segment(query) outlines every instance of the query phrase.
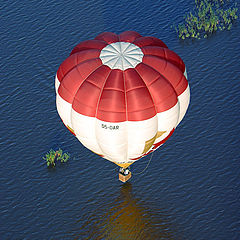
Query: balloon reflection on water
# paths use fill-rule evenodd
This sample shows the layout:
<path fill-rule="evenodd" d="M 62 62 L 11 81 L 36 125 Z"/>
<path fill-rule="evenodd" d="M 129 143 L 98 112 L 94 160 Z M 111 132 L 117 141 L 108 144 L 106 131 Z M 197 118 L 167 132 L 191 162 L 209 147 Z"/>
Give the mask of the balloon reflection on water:
<path fill-rule="evenodd" d="M 121 186 L 119 194 L 114 201 L 99 208 L 92 214 L 84 216 L 85 222 L 78 231 L 80 233 L 76 234 L 74 239 L 89 239 L 122 240 L 129 239 L 133 240 L 159 239 L 175 239 L 171 229 L 170 216 L 168 216 L 164 210 L 160 209 L 149 208 L 146 203 L 133 196 L 131 183 L 126 183 Z"/>

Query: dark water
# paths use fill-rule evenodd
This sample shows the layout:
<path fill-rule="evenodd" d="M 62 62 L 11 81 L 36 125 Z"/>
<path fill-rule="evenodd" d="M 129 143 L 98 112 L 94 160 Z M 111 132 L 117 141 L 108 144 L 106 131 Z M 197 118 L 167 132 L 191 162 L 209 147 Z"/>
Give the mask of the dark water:
<path fill-rule="evenodd" d="M 57 1 L 29 1 L 5 1 L 1 2 L 0 35 L 1 61 L 0 98 L 0 147 L 1 151 L 0 172 L 0 239 L 176 239 L 240 240 L 240 154 L 239 149 L 240 119 L 240 24 L 235 24 L 231 31 L 219 32 L 210 38 L 184 44 L 178 41 L 170 24 L 180 21 L 181 17 L 193 7 L 194 1 L 99 1 Z M 187 67 L 191 92 L 191 103 L 186 116 L 169 141 L 156 152 L 147 170 L 142 174 L 136 174 L 143 170 L 148 162 L 148 157 L 134 164 L 132 168 L 133 176 L 129 184 L 121 184 L 117 179 L 117 171 L 113 164 L 95 155 L 83 147 L 64 127 L 56 111 L 55 102 L 54 79 L 57 68 L 78 42 L 94 37 L 103 31 L 112 31 L 118 33 L 127 30 L 134 30 L 144 35 L 151 35 L 162 39 L 169 47 L 181 56 Z M 59 147 L 71 153 L 72 158 L 68 163 L 51 170 L 47 169 L 42 157 L 49 149 Z"/>

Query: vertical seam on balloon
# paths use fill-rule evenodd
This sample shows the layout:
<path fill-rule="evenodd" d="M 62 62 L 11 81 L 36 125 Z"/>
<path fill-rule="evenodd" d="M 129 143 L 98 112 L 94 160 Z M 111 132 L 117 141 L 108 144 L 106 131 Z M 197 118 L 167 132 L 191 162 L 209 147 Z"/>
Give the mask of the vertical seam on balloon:
<path fill-rule="evenodd" d="M 178 120 L 180 116 L 180 101 L 178 99 L 178 95 L 175 90 L 175 89 L 169 80 L 156 69 L 154 67 L 150 66 L 147 64 L 142 62 L 142 64 L 144 64 L 158 72 L 172 87 L 177 97 L 177 103 L 175 103 L 179 105 L 179 113 Z M 166 65 L 165 65 L 164 69 L 166 68 L 167 64 L 168 61 L 165 59 L 164 60 L 166 61 Z M 179 69 L 180 68 L 170 62 L 172 65 Z M 156 114 L 158 120 L 158 113 L 156 110 Z M 177 127 L 178 123 L 177 124 L 175 127 L 175 128 Z M 158 57 L 156 56 L 155 56 L 153 57 Z M 137 69 L 136 71 L 138 72 Z M 150 54 L 149 56 L 151 56 Z M 148 90 L 148 87 L 147 88 Z M 154 103 L 154 100 L 153 101 Z"/>
<path fill-rule="evenodd" d="M 181 105 L 178 97 L 179 97 L 175 89 L 169 80 L 161 73 L 151 66 L 147 65 L 149 64 L 143 63 L 145 64 L 149 67 L 154 69 L 155 70 L 169 83 L 172 87 L 177 97 L 177 101 L 176 106 L 178 103 L 179 109 L 178 113 L 178 117 L 177 126 L 176 124 L 175 128 L 177 127 L 180 116 L 180 106 L 181 108 L 180 104 Z M 165 69 L 168 63 L 168 62 L 178 69 L 182 72 L 179 67 L 169 61 L 165 59 L 166 63 L 165 68 L 163 69 Z M 176 87 L 180 84 L 181 80 L 180 80 Z M 183 72 L 182 75 L 183 77 Z"/>
<path fill-rule="evenodd" d="M 166 55 L 165 48 L 163 48 L 164 56 L 165 61 L 167 61 Z"/>
<path fill-rule="evenodd" d="M 186 92 L 188 88 L 189 95 L 188 102 L 184 115 L 182 117 L 180 115 L 181 113 L 181 104 L 180 100 L 178 100 L 179 104 L 179 114 L 178 121 L 176 126 L 177 128 L 177 125 L 181 122 L 187 111 L 190 101 L 190 88 L 188 83 L 186 90 L 185 88 L 184 92 L 179 95 L 180 96 L 185 92 Z M 180 120 L 180 116 L 181 118 Z"/>
<path fill-rule="evenodd" d="M 95 69 L 90 73 L 88 75 L 79 86 L 73 97 L 73 100 L 71 104 L 71 109 L 70 118 L 72 127 L 73 127 L 72 118 L 73 109 L 72 105 L 76 95 L 79 90 L 88 77 L 98 69 L 103 65 L 101 65 Z M 77 67 L 78 67 L 79 64 L 78 63 L 75 67 L 79 73 L 80 75 L 80 73 Z M 92 58 L 95 59 L 100 59 L 98 58 Z M 87 61 L 91 60 L 93 59 L 90 59 Z M 75 131 L 74 128 L 73 130 Z M 99 148 L 101 149 L 100 146 Z"/>
<path fill-rule="evenodd" d="M 64 62 L 70 57 L 72 58 L 75 57 L 76 64 L 64 74 L 64 77 L 70 73 L 77 65 L 78 67 L 78 65 L 91 60 L 93 59 L 97 59 L 100 57 L 87 59 L 79 63 L 78 64 L 79 52 L 77 52 L 71 55 L 66 59 L 65 60 Z M 99 51 L 99 53 L 102 52 L 98 49 L 87 49 L 89 50 L 85 50 L 83 51 L 94 50 Z M 62 63 L 59 68 L 61 70 L 58 70 L 62 72 L 61 73 L 63 76 L 63 71 L 61 67 L 61 66 L 63 63 Z M 61 81 L 59 80 L 60 83 L 62 80 L 61 78 Z M 83 52 L 82 50 L 81 52 Z"/>
<path fill-rule="evenodd" d="M 94 132 L 96 140 L 96 143 L 101 151 L 101 155 L 105 156 L 104 152 L 99 144 L 97 139 L 96 126 L 97 119 L 96 117 L 99 103 L 103 89 L 106 83 L 108 77 L 107 77 L 104 84 L 103 88 L 101 90 L 98 101 L 96 108 L 96 110 L 94 118 Z M 83 82 L 94 72 L 98 69 L 104 65 L 102 63 L 101 65 L 88 75 Z M 97 59 L 98 59 L 102 60 L 100 58 L 101 50 L 100 53 Z M 107 43 L 107 42 L 103 40 L 103 41 Z"/>
<path fill-rule="evenodd" d="M 125 77 L 125 71 L 122 71 L 123 77 L 124 89 L 125 103 L 126 109 L 125 107 L 126 119 L 126 134 L 127 132 L 126 136 L 127 134 L 126 142 L 127 142 L 126 146 L 127 150 L 126 148 L 127 155 L 126 160 L 127 161 L 129 160 L 129 156 L 128 149 L 129 149 L 128 144 L 128 137 L 129 137 L 128 133 L 129 135 L 128 130 L 128 113 L 127 98 L 126 88 Z"/>
<path fill-rule="evenodd" d="M 142 64 L 144 64 L 148 66 L 148 67 L 153 69 L 157 72 L 165 79 L 172 85 L 166 77 L 156 69 L 155 68 L 151 66 L 146 63 L 142 62 Z M 167 60 L 166 59 L 163 59 L 166 63 L 165 62 L 164 71 L 167 65 Z M 147 56 L 159 58 L 156 56 L 148 55 L 144 55 Z M 161 57 L 160 59 L 162 59 Z"/>
<path fill-rule="evenodd" d="M 127 101 L 126 90 L 125 75 L 125 71 L 122 70 L 123 79 L 124 89 L 125 105 L 126 106 L 125 109 L 126 118 L 125 116 L 126 126 L 126 130 L 125 130 L 127 134 L 125 135 L 127 135 L 126 142 L 127 142 L 126 147 L 126 154 L 127 152 L 126 161 L 127 163 L 128 159 L 128 155 L 129 157 L 128 148 L 129 148 L 128 145 L 128 110 Z M 118 41 L 120 41 L 119 34 L 118 36 Z"/>
<path fill-rule="evenodd" d="M 80 75 L 81 75 L 81 74 L 78 69 L 78 67 L 79 65 L 88 61 L 93 60 L 100 59 L 98 58 L 100 57 L 96 58 L 89 59 L 80 63 L 76 65 L 69 71 L 65 74 L 60 83 L 61 85 L 63 81 L 66 76 L 66 75 L 70 74 L 70 72 L 76 68 L 76 69 Z M 73 97 L 74 100 L 75 96 L 82 85 L 88 77 L 100 67 L 103 65 L 101 65 L 98 67 L 88 74 L 88 75 L 79 86 L 76 92 Z"/>
<path fill-rule="evenodd" d="M 87 75 L 87 77 L 85 77 L 83 81 L 79 86 L 77 90 L 74 95 L 73 100 L 74 100 L 77 93 L 83 84 L 89 76 L 102 66 L 101 64 L 100 66 L 99 66 Z M 78 69 L 79 68 L 77 68 L 79 64 L 75 66 L 75 67 L 79 74 L 81 74 Z M 89 60 L 98 59 L 100 58 L 98 58 L 94 58 L 92 59 Z"/>
<path fill-rule="evenodd" d="M 141 64 L 144 64 L 158 72 L 162 77 L 163 78 L 171 85 L 177 97 L 177 102 L 174 106 L 178 104 L 179 106 L 179 114 L 178 118 L 179 120 L 180 112 L 180 103 L 178 99 L 178 95 L 175 90 L 175 89 L 169 80 L 157 70 L 151 66 L 147 65 L 149 64 L 143 63 Z M 156 112 L 156 115 L 158 119 L 158 112 Z M 167 65 L 167 62 L 169 61 L 165 60 L 166 62 L 166 66 Z M 173 64 L 176 68 L 178 67 Z M 174 126 L 177 127 L 177 126 L 178 125 Z M 165 69 L 166 67 L 165 65 Z"/>
<path fill-rule="evenodd" d="M 102 63 L 101 65 L 89 73 L 88 76 L 86 76 L 82 83 L 79 86 L 77 90 L 74 95 L 73 100 L 71 104 L 72 105 L 73 102 L 77 93 L 81 87 L 88 77 L 98 69 L 104 65 Z M 94 123 L 95 127 L 94 132 L 95 132 L 96 142 L 98 146 L 101 151 L 101 154 L 104 155 L 104 153 L 99 144 L 97 140 L 96 133 L 96 112 L 95 114 L 95 125 Z M 99 48 L 100 52 L 99 50 L 99 56 L 97 58 L 88 59 L 87 61 L 89 61 L 95 59 L 100 59 L 101 61 L 100 56 L 99 58 L 101 51 Z M 71 117 L 70 115 L 71 124 L 73 127 L 72 120 L 72 116 L 73 108 L 71 107 Z M 78 65 L 84 63 L 82 62 L 78 64 L 72 69 L 76 68 L 79 73 L 80 74 L 81 74 L 78 69 Z M 97 113 L 97 108 L 96 111 Z M 107 42 L 106 43 L 107 45 Z M 101 93 L 100 94 L 101 96 Z"/>
<path fill-rule="evenodd" d="M 178 97 L 178 94 L 177 94 L 175 89 L 170 81 L 160 72 L 158 70 L 151 66 L 146 63 L 142 62 L 142 64 L 144 64 L 150 68 L 151 68 L 158 72 L 161 76 L 163 78 L 171 85 L 177 97 Z M 178 69 L 180 69 L 178 67 L 171 63 L 169 64 L 171 64 Z M 165 60 L 166 62 L 166 64 L 164 68 L 165 69 L 167 65 L 167 62 L 169 61 Z M 150 55 L 144 55 L 147 56 L 152 56 Z"/>
<path fill-rule="evenodd" d="M 157 113 L 157 109 L 156 109 L 154 100 L 152 95 L 149 89 L 148 88 L 148 87 L 141 75 L 139 73 L 137 69 L 136 68 L 134 69 L 144 84 L 150 95 L 155 109 L 156 115 Z M 141 64 L 143 64 L 142 62 Z"/>
<path fill-rule="evenodd" d="M 94 117 L 97 118 L 98 109 L 100 101 L 104 88 L 109 77 L 112 71 L 112 69 L 110 69 L 109 73 L 106 78 L 102 88 L 100 91 L 99 97 L 97 103 L 95 115 Z M 100 66 L 104 66 L 106 65 L 102 65 Z"/>
<path fill-rule="evenodd" d="M 110 69 L 108 76 L 106 78 L 102 88 L 100 91 L 99 97 L 97 103 L 96 110 L 94 118 L 95 118 L 95 129 L 94 129 L 96 140 L 97 145 L 98 144 L 100 150 L 101 148 L 102 153 L 104 156 L 105 158 L 105 154 L 100 145 L 98 142 L 97 133 L 96 134 L 97 130 L 96 132 L 97 124 L 97 120 L 98 120 L 97 116 L 99 105 L 103 91 L 107 81 L 112 71 L 112 69 Z M 106 66 L 102 64 L 101 66 Z"/>
<path fill-rule="evenodd" d="M 144 84 L 145 84 L 146 88 L 150 95 L 152 99 L 153 104 L 155 109 L 155 113 L 156 113 L 154 117 L 156 116 L 157 118 L 157 130 L 158 132 L 158 118 L 157 114 L 158 112 L 157 111 L 153 97 L 149 89 L 148 88 L 147 84 L 145 82 L 135 67 L 136 74 L 137 73 L 138 74 Z M 155 139 L 149 150 L 150 150 L 154 143 L 156 139 L 155 137 Z M 155 133 L 157 134 L 157 132 Z"/>

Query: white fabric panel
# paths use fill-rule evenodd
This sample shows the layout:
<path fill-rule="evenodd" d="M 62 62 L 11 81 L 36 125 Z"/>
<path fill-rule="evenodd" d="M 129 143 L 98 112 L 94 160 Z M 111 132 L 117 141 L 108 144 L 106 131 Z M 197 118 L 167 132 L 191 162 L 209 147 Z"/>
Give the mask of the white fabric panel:
<path fill-rule="evenodd" d="M 57 77 L 57 74 L 55 77 L 55 86 L 56 94 L 57 94 L 59 86 L 60 86 L 60 83 Z"/>
<path fill-rule="evenodd" d="M 109 159 L 109 160 L 117 162 L 122 163 L 127 161 L 127 140 L 126 142 L 127 134 L 127 122 L 117 123 L 106 122 L 96 119 L 96 137 L 98 144 L 102 151 L 105 158 Z"/>
<path fill-rule="evenodd" d="M 190 99 L 190 91 L 189 84 L 188 86 L 184 92 L 180 95 L 178 96 L 178 100 L 180 104 L 180 113 L 178 123 L 179 124 L 183 118 L 186 112 L 189 105 Z"/>
<path fill-rule="evenodd" d="M 157 134 L 158 128 L 158 121 L 157 116 L 154 116 L 154 117 L 147 120 L 141 121 L 128 121 L 127 123 L 128 135 L 126 140 L 128 143 L 128 158 L 136 158 L 142 155 L 143 152 L 145 147 L 145 143 L 151 139 Z"/>
<path fill-rule="evenodd" d="M 158 123 L 158 131 L 165 131 L 170 130 L 176 127 L 179 118 L 180 106 L 179 101 L 177 104 L 170 109 L 166 111 L 159 113 L 157 113 Z"/>
<path fill-rule="evenodd" d="M 64 100 L 57 93 L 57 98 L 56 100 L 58 112 L 64 123 L 73 129 L 80 142 L 86 147 L 97 154 L 104 155 L 104 158 L 116 162 L 121 163 L 132 162 L 128 159 L 136 158 L 142 155 L 146 142 L 153 138 L 158 131 L 167 131 L 154 141 L 154 143 L 158 143 L 168 136 L 171 130 L 177 126 L 178 120 L 184 116 L 189 103 L 190 92 L 189 87 L 178 97 L 182 105 L 178 103 L 172 108 L 164 112 L 158 114 L 154 117 L 150 119 L 142 121 L 128 121 L 120 123 L 116 123 L 104 122 L 92 117 L 88 117 L 78 113 L 72 109 L 72 105 Z M 181 117 L 180 115 L 180 109 L 182 110 Z"/>
<path fill-rule="evenodd" d="M 57 110 L 61 118 L 65 125 L 71 127 L 69 128 L 74 128 L 72 127 L 71 118 L 71 113 L 72 105 L 60 97 L 60 96 L 57 92 L 56 98 L 56 102 Z"/>
<path fill-rule="evenodd" d="M 154 144 L 155 143 L 162 141 L 165 137 L 167 137 L 170 132 L 173 128 L 176 128 L 178 122 L 180 110 L 180 106 L 178 102 L 175 106 L 168 110 L 157 114 L 158 124 L 158 131 L 166 131 L 166 133 L 165 133 L 155 140 Z"/>
<path fill-rule="evenodd" d="M 174 127 L 175 129 L 176 127 L 178 122 L 180 111 L 180 106 L 178 102 L 175 106 L 168 110 L 157 114 L 158 124 L 158 131 L 161 132 L 166 132 L 161 135 L 161 136 L 155 139 L 154 144 L 158 143 L 167 137 Z M 148 152 L 152 150 L 152 148 L 148 150 Z"/>
<path fill-rule="evenodd" d="M 87 138 L 77 135 L 76 136 L 77 138 L 86 148 L 99 155 L 104 155 L 104 154 L 101 150 L 96 142 L 96 138 L 91 138 L 85 137 Z"/>
<path fill-rule="evenodd" d="M 92 117 L 89 117 L 78 113 L 72 109 L 71 115 L 72 125 L 74 127 L 72 127 L 78 139 L 84 146 L 88 148 L 95 153 L 103 155 L 103 153 L 99 146 L 97 142 L 95 130 L 96 130 L 96 118 Z"/>
<path fill-rule="evenodd" d="M 116 123 L 104 122 L 97 119 L 96 122 L 96 134 L 97 142 L 102 151 L 105 158 L 111 161 L 120 163 L 133 162 L 128 158 L 136 158 L 142 155 L 143 151 L 145 147 L 145 143 L 151 139 L 156 135 L 157 131 L 157 118 L 156 116 L 152 118 L 144 121 L 129 121 L 120 123 Z"/>

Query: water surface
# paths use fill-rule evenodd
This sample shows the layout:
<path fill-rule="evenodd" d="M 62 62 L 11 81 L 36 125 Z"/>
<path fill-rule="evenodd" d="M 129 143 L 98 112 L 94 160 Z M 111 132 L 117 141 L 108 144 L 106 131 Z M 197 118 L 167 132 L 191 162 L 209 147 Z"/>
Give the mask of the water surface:
<path fill-rule="evenodd" d="M 240 185 L 239 154 L 240 64 L 240 25 L 236 23 L 230 31 L 220 32 L 208 39 L 185 43 L 178 40 L 174 31 L 171 27 L 172 23 L 179 22 L 182 16 L 193 7 L 194 1 L 77 1 L 54 1 L 50 3 L 43 1 L 20 2 L 8 1 L 2 3 L 0 39 L 1 46 L 0 115 L 1 132 L 0 137 L 1 158 L 0 165 L 0 204 L 1 218 L 0 231 L 1 239 L 178 239 L 197 240 L 204 239 L 219 240 L 240 239 Z M 59 66 L 78 42 L 92 38 L 103 31 L 111 31 L 118 33 L 127 30 L 134 30 L 144 35 L 151 35 L 162 39 L 169 47 L 180 55 L 187 66 L 191 95 L 190 107 L 184 119 L 168 142 L 155 153 L 149 166 L 143 174 L 136 174 L 143 170 L 148 162 L 149 156 L 134 164 L 132 168 L 133 176 L 129 184 L 123 184 L 117 180 L 117 170 L 113 164 L 102 159 L 83 147 L 64 127 L 56 111 L 55 102 L 54 77 Z M 49 149 L 59 147 L 70 153 L 72 157 L 67 164 L 51 169 L 47 169 L 42 157 Z"/>

